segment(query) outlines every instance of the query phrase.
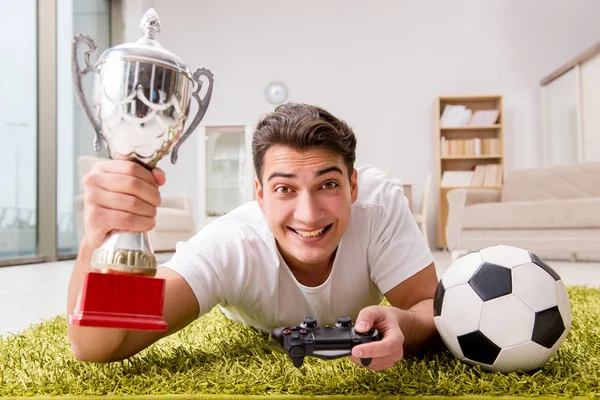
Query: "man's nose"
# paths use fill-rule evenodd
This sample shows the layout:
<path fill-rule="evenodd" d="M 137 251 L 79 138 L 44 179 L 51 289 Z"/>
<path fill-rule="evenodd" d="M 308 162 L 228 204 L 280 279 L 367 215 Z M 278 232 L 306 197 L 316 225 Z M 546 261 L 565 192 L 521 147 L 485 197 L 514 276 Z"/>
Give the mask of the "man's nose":
<path fill-rule="evenodd" d="M 323 213 L 322 208 L 316 198 L 309 193 L 303 191 L 298 197 L 298 201 L 295 213 L 295 218 L 309 226 L 319 219 Z"/>

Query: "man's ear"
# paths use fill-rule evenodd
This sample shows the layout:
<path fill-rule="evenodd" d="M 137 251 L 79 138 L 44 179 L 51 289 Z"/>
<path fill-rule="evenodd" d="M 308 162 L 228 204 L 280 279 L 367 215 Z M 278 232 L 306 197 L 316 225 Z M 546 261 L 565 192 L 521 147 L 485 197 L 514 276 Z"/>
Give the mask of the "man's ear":
<path fill-rule="evenodd" d="M 356 201 L 358 197 L 358 182 L 357 171 L 358 170 L 354 169 L 352 174 L 350 184 L 351 182 L 351 202 L 353 205 Z"/>
<path fill-rule="evenodd" d="M 256 180 L 255 178 L 255 196 L 258 204 L 262 212 L 264 213 L 264 192 L 262 186 L 257 178 Z"/>

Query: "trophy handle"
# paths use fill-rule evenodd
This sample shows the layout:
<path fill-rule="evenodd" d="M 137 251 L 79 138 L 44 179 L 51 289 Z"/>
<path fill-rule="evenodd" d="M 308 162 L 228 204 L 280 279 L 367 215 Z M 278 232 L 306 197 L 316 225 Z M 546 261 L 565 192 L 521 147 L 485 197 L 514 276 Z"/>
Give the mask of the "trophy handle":
<path fill-rule="evenodd" d="M 76 95 L 93 127 L 95 132 L 94 147 L 95 151 L 99 151 L 102 147 L 101 134 L 101 130 L 100 126 L 93 116 L 92 111 L 85 97 L 82 86 L 82 78 L 87 74 L 94 71 L 94 67 L 90 61 L 90 54 L 95 51 L 97 47 L 94 41 L 89 36 L 80 34 L 73 39 L 72 46 L 72 54 L 71 61 L 72 77 Z M 80 69 L 77 57 L 77 50 L 80 44 L 85 43 L 89 48 L 88 50 L 84 51 L 85 69 Z"/>
<path fill-rule="evenodd" d="M 198 125 L 204 116 L 209 105 L 212 93 L 214 80 L 212 72 L 210 70 L 203 68 L 199 68 L 193 73 L 192 77 L 197 86 L 195 91 L 193 91 L 192 96 L 197 100 L 199 107 L 195 117 L 187 129 L 182 135 L 178 142 L 172 150 L 171 159 L 172 164 L 175 164 L 178 158 L 178 150 L 181 145 Z M 201 101 L 198 94 L 202 87 L 203 82 L 199 78 L 203 75 L 209 80 L 209 87 L 207 93 Z"/>

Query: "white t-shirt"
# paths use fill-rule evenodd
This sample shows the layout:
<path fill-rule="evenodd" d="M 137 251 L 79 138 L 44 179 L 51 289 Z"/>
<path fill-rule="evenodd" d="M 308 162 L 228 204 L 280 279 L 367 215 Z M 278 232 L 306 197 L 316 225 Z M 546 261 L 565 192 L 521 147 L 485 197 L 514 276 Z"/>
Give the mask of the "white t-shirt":
<path fill-rule="evenodd" d="M 307 315 L 314 317 L 321 326 L 334 324 L 340 316 L 346 315 L 355 320 L 360 310 L 366 306 L 379 304 L 385 293 L 433 262 L 433 257 L 408 207 L 408 202 L 401 188 L 380 171 L 372 167 L 360 167 L 358 171 L 358 200 L 352 205 L 350 221 L 338 247 L 330 275 L 324 283 L 317 287 L 306 287 L 297 281 L 281 256 L 266 218 L 255 201 L 246 203 L 206 226 L 187 242 L 178 243 L 173 258 L 164 265 L 179 273 L 189 284 L 198 300 L 201 315 L 208 312 L 217 304 L 231 320 L 268 331 L 276 327 L 299 325 Z"/>

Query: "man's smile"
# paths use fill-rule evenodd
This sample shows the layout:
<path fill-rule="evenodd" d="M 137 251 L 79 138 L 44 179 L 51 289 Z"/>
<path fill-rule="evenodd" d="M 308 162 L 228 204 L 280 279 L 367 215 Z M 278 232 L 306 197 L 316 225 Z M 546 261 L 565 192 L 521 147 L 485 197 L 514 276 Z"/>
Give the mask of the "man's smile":
<path fill-rule="evenodd" d="M 303 239 L 314 239 L 323 237 L 326 232 L 330 229 L 333 224 L 329 224 L 321 228 L 313 230 L 304 230 L 296 229 L 289 227 L 288 228 L 295 233 L 295 234 Z"/>

